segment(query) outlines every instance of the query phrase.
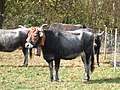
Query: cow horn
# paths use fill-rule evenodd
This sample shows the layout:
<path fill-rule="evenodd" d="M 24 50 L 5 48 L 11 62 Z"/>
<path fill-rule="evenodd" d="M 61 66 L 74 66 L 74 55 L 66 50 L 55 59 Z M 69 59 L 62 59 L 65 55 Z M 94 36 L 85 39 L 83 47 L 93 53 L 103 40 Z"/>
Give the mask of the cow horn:
<path fill-rule="evenodd" d="M 102 32 L 97 34 L 99 36 L 101 36 L 104 32 L 103 30 Z"/>
<path fill-rule="evenodd" d="M 43 26 L 46 26 L 48 24 L 43 24 L 39 29 L 39 31 L 43 31 Z"/>
<path fill-rule="evenodd" d="M 27 28 L 25 26 L 19 25 L 20 28 Z"/>

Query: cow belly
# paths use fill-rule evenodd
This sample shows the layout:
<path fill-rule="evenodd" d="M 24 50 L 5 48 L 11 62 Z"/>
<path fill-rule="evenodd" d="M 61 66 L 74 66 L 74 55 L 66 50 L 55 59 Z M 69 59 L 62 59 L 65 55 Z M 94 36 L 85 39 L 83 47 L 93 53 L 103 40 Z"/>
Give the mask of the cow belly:
<path fill-rule="evenodd" d="M 18 48 L 6 48 L 8 47 L 2 48 L 0 46 L 0 51 L 7 52 L 12 52 Z"/>
<path fill-rule="evenodd" d="M 80 56 L 80 53 L 75 53 L 77 54 L 68 54 L 70 55 L 62 54 L 63 55 L 57 54 L 43 54 L 45 60 L 52 60 L 56 58 L 64 59 L 65 60 L 69 60 L 74 59 L 79 56 Z"/>
<path fill-rule="evenodd" d="M 80 53 L 77 53 L 75 54 L 64 55 L 60 58 L 62 59 L 69 60 L 74 59 L 79 56 L 80 56 Z"/>
<path fill-rule="evenodd" d="M 18 43 L 13 44 L 11 43 L 7 43 L 1 44 L 0 42 L 0 51 L 9 52 L 11 52 L 15 50 L 20 47 L 20 44 Z"/>
<path fill-rule="evenodd" d="M 45 60 L 53 60 L 55 55 L 51 54 L 43 54 Z"/>

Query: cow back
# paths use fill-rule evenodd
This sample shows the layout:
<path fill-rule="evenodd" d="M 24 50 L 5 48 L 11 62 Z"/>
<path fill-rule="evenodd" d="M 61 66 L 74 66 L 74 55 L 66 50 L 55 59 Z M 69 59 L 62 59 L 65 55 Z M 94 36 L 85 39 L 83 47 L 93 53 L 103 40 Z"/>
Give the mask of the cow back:
<path fill-rule="evenodd" d="M 79 34 L 76 35 L 76 34 L 64 31 L 50 30 L 45 30 L 44 32 L 46 37 L 45 44 L 42 48 L 44 56 L 53 58 L 58 57 L 64 59 L 72 59 L 80 55 L 80 53 L 89 47 L 93 42 L 93 35 L 89 33 L 83 32 L 85 31 L 80 31 Z"/>

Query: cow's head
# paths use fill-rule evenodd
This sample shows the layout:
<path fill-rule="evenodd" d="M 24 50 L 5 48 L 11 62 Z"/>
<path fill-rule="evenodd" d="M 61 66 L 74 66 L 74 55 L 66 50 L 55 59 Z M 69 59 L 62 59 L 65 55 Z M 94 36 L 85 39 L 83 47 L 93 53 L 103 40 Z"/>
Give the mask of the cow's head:
<path fill-rule="evenodd" d="M 47 25 L 48 24 L 43 24 L 40 28 L 38 27 L 32 27 L 28 34 L 28 36 L 26 40 L 25 47 L 26 48 L 34 48 L 38 46 L 36 45 L 44 45 L 45 38 L 43 30 L 43 26 Z"/>
<path fill-rule="evenodd" d="M 104 31 L 100 32 L 102 33 L 98 33 L 94 34 L 94 47 L 99 47 L 101 45 L 99 45 L 101 42 L 101 38 L 100 38 L 104 33 Z"/>
<path fill-rule="evenodd" d="M 100 32 L 102 33 L 98 33 L 94 34 L 94 36 L 95 40 L 100 39 L 100 38 L 104 33 L 104 31 Z"/>

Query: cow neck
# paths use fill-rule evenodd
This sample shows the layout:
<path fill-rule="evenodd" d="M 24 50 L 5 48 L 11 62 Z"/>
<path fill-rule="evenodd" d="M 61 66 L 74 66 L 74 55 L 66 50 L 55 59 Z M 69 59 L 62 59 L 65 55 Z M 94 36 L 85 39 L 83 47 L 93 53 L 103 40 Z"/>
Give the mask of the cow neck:
<path fill-rule="evenodd" d="M 41 39 L 40 45 L 43 46 L 44 46 L 46 37 L 44 32 L 43 31 L 43 35 Z"/>

